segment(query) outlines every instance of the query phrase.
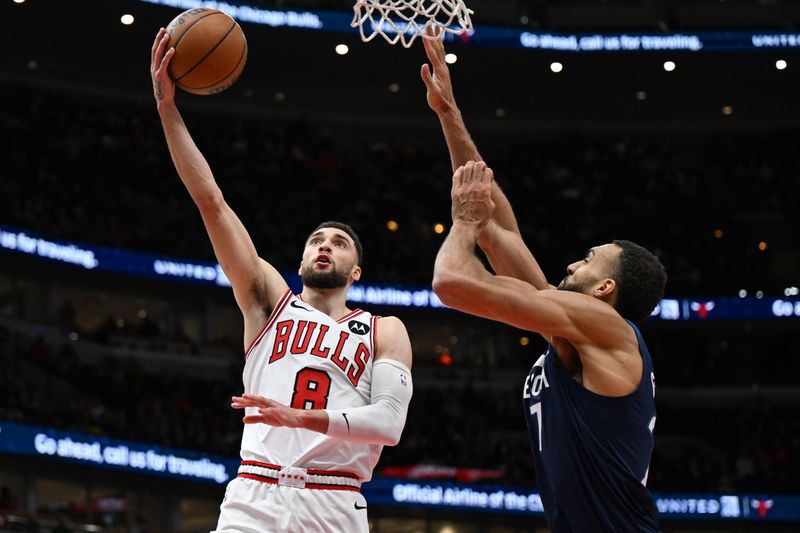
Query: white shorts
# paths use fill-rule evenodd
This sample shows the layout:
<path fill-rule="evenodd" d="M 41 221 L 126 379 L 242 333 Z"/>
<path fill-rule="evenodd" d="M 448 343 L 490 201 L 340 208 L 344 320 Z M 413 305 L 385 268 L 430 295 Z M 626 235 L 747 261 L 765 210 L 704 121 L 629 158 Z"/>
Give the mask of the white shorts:
<path fill-rule="evenodd" d="M 241 477 L 241 475 L 229 483 L 222 503 L 216 533 L 298 533 L 313 532 L 346 533 L 368 533 L 367 502 L 359 490 L 340 490 L 324 488 L 304 488 L 264 481 L 262 476 Z"/>

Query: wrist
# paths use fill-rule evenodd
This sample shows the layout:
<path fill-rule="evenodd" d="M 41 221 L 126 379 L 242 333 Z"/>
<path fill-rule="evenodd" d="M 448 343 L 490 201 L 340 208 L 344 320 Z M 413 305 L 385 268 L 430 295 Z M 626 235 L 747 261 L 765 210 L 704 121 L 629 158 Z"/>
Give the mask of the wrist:
<path fill-rule="evenodd" d="M 451 233 L 458 236 L 472 240 L 477 242 L 482 228 L 480 224 L 475 222 L 469 222 L 461 220 L 455 220 L 451 229 Z"/>
<path fill-rule="evenodd" d="M 176 108 L 174 99 L 163 99 L 157 102 L 157 109 L 158 113 L 163 115 L 167 112 L 177 109 Z"/>
<path fill-rule="evenodd" d="M 461 119 L 461 114 L 460 110 L 455 103 L 450 103 L 445 109 L 437 111 L 437 115 L 442 123 L 449 123 L 454 122 L 458 123 Z"/>
<path fill-rule="evenodd" d="M 496 234 L 497 228 L 497 224 L 493 218 L 481 229 L 478 238 L 478 243 L 482 250 L 486 250 L 490 249 L 494 245 Z"/>
<path fill-rule="evenodd" d="M 316 410 L 299 410 L 298 417 L 299 427 L 321 433 L 327 433 L 329 424 L 329 416 L 325 410 L 314 409 Z"/>

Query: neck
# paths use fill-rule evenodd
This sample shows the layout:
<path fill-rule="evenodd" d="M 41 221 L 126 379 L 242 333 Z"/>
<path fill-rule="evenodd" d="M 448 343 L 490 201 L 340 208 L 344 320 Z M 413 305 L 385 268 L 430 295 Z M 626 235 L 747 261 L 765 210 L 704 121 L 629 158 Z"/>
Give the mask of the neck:
<path fill-rule="evenodd" d="M 346 297 L 349 289 L 349 285 L 341 288 L 325 289 L 320 289 L 304 286 L 301 296 L 303 300 L 307 302 L 316 309 L 328 315 L 334 319 L 339 319 L 349 312 L 349 310 L 346 305 Z"/>

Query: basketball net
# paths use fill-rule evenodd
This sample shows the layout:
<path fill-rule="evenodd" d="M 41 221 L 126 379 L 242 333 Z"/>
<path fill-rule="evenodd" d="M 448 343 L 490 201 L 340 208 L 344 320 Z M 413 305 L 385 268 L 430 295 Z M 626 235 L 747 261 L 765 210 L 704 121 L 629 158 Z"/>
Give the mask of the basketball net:
<path fill-rule="evenodd" d="M 467 8 L 463 0 L 357 0 L 354 9 L 355 14 L 351 26 L 359 28 L 362 40 L 367 42 L 380 35 L 391 44 L 395 44 L 399 41 L 406 48 L 410 47 L 418 35 L 427 39 L 442 39 L 445 32 L 458 35 L 473 30 L 470 16 L 474 12 Z"/>

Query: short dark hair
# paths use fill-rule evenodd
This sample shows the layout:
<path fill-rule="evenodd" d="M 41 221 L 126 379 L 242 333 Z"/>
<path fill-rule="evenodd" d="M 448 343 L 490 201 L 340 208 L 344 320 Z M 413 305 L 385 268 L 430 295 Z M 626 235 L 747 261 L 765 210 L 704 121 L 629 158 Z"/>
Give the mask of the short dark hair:
<path fill-rule="evenodd" d="M 332 228 L 340 230 L 346 233 L 353 240 L 357 254 L 357 265 L 361 266 L 363 259 L 363 249 L 359 237 L 350 225 L 337 221 L 327 221 L 318 225 L 311 233 L 311 235 L 324 228 Z"/>
<path fill-rule="evenodd" d="M 615 308 L 623 317 L 636 323 L 642 321 L 650 315 L 663 296 L 667 277 L 664 266 L 656 256 L 644 247 L 627 240 L 614 240 L 613 243 L 622 249 L 614 275 L 617 286 L 617 298 Z"/>

